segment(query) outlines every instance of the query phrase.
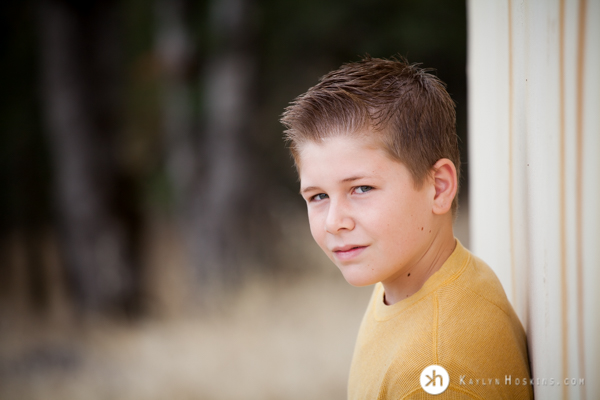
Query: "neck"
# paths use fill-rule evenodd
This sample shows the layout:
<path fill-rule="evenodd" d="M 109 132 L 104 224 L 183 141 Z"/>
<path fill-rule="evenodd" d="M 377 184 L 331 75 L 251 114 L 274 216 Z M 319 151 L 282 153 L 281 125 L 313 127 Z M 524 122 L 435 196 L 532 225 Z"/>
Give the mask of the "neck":
<path fill-rule="evenodd" d="M 386 305 L 391 305 L 411 296 L 420 290 L 425 283 L 433 274 L 439 270 L 455 249 L 456 245 L 456 241 L 454 237 L 451 223 L 448 229 L 441 229 L 420 258 L 415 264 L 403 268 L 398 274 L 387 280 L 382 282 L 385 294 L 384 300 Z"/>

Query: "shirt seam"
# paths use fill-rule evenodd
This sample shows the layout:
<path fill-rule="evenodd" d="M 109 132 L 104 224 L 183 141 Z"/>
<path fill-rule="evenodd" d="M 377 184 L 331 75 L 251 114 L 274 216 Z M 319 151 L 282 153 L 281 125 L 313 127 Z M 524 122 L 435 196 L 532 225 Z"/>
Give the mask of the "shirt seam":
<path fill-rule="evenodd" d="M 484 300 L 486 302 L 494 306 L 500 310 L 505 315 L 510 318 L 511 318 L 511 315 L 510 315 L 499 305 L 487 298 L 483 296 L 479 293 L 473 290 L 469 287 L 465 287 L 465 289 L 476 295 L 480 298 Z"/>
<path fill-rule="evenodd" d="M 433 350 L 434 354 L 433 355 L 435 364 L 438 365 L 439 360 L 438 355 L 438 343 L 439 321 L 439 303 L 438 299 L 437 292 L 434 292 L 433 297 L 433 305 L 434 309 L 433 322 Z"/>

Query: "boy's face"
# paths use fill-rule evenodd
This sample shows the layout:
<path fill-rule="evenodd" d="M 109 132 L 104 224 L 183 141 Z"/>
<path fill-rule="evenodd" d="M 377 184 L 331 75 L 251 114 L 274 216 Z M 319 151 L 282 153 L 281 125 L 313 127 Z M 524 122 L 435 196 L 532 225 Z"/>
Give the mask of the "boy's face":
<path fill-rule="evenodd" d="M 361 286 L 382 282 L 393 282 L 396 278 L 409 273 L 429 248 L 437 231 L 432 210 L 435 188 L 431 182 L 425 181 L 420 190 L 415 189 L 411 174 L 403 164 L 390 158 L 373 140 L 362 137 L 336 136 L 317 143 L 311 142 L 301 145 L 299 153 L 299 172 L 301 183 L 301 193 L 307 203 L 311 232 L 316 242 L 339 268 L 347 281 L 352 285 Z"/>

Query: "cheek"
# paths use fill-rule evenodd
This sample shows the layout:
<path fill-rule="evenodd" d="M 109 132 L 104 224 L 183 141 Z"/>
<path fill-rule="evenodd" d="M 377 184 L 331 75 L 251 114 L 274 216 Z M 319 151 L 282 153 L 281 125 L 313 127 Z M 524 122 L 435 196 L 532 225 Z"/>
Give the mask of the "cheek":
<path fill-rule="evenodd" d="M 421 232 L 422 227 L 424 231 L 427 224 L 427 206 L 422 199 L 397 197 L 403 200 L 390 201 L 385 207 L 381 207 L 375 215 L 371 215 L 370 220 L 376 222 L 370 227 L 385 237 L 391 237 L 403 242 L 409 241 L 416 234 Z"/>
<path fill-rule="evenodd" d="M 323 239 L 325 231 L 323 223 L 318 213 L 309 211 L 308 215 L 310 230 L 314 240 L 321 246 L 321 242 Z"/>

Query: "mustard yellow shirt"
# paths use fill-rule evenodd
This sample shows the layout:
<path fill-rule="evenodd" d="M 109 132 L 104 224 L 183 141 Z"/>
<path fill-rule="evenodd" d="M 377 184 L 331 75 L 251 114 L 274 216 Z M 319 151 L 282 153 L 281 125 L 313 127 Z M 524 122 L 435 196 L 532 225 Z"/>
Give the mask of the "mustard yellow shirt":
<path fill-rule="evenodd" d="M 382 283 L 376 285 L 358 334 L 349 377 L 348 396 L 349 400 L 451 399 L 533 399 L 525 334 L 522 326 L 507 298 L 499 280 L 489 266 L 466 250 L 457 240 L 456 248 L 440 269 L 430 277 L 419 291 L 410 297 L 390 306 L 385 305 Z M 447 391 L 435 396 L 427 393 L 421 388 L 420 377 L 422 370 L 432 364 L 439 365 L 447 370 L 450 379 Z"/>

